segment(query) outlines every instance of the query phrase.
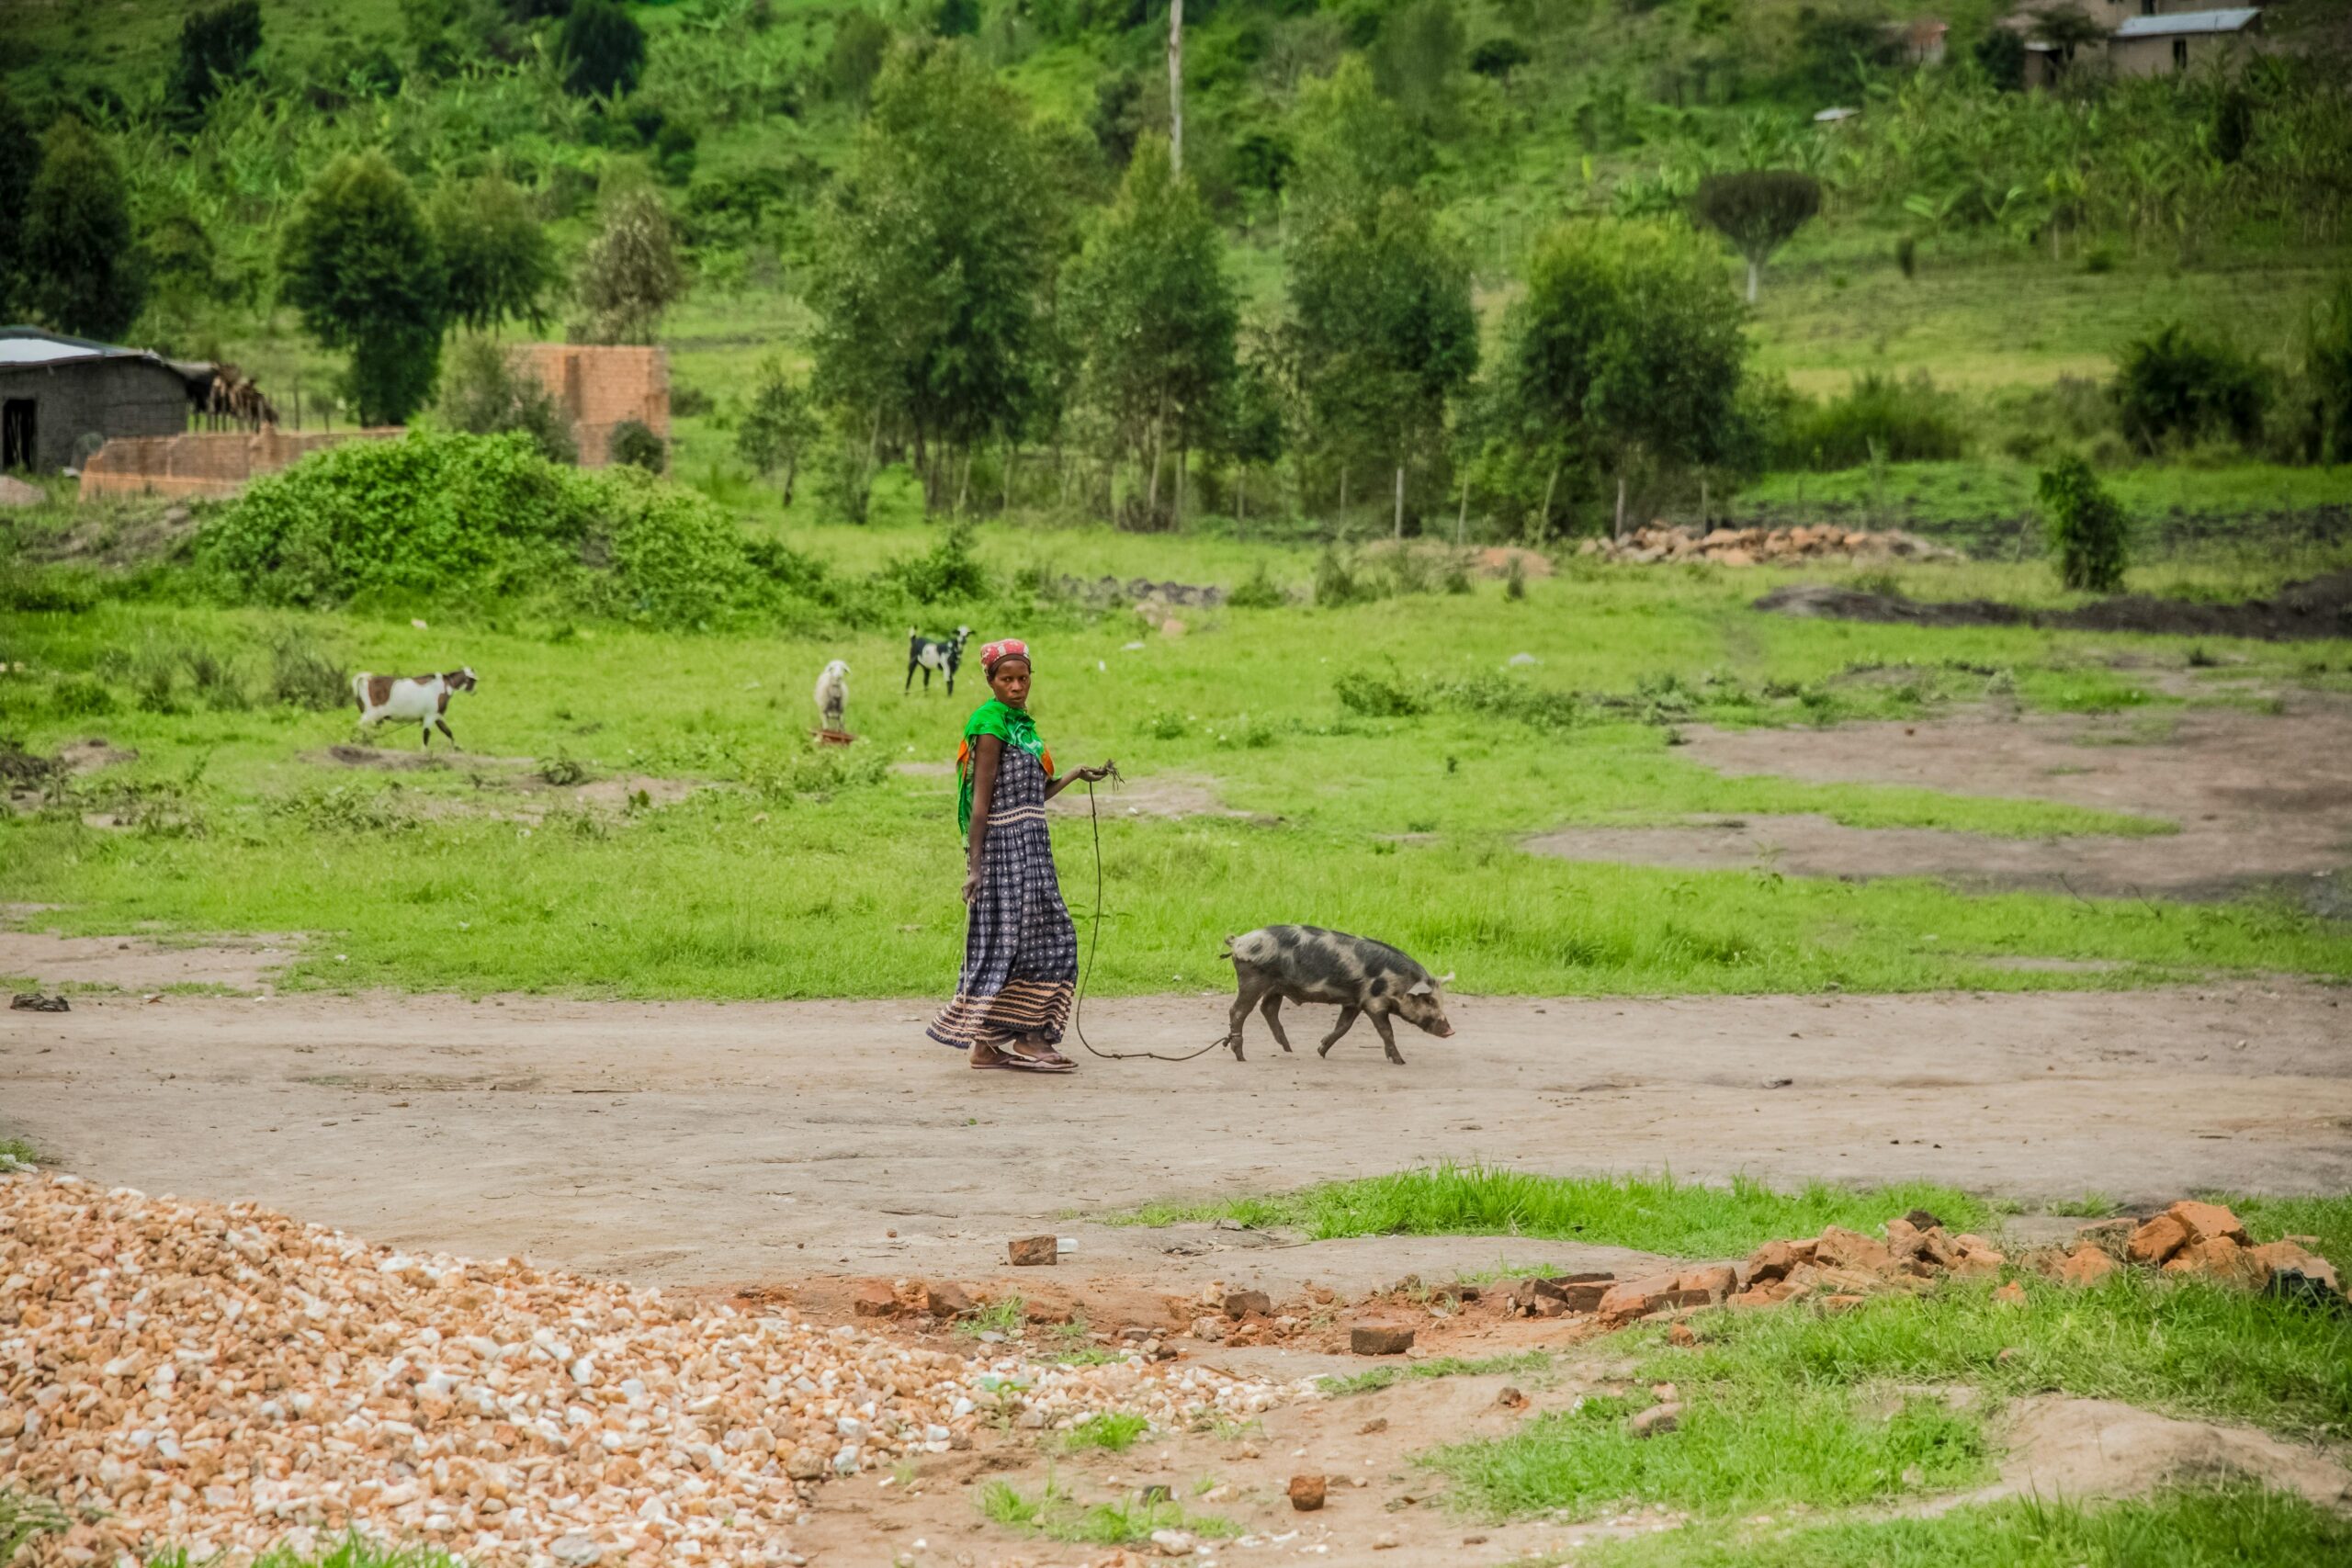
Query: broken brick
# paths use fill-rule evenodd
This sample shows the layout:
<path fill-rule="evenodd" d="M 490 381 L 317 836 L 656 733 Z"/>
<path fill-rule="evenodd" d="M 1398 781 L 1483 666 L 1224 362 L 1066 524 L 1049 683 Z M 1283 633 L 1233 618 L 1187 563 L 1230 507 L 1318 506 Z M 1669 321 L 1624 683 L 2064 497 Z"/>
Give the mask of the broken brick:
<path fill-rule="evenodd" d="M 1295 1474 L 1289 1481 L 1287 1494 L 1292 1506 L 1297 1511 L 1305 1512 L 1319 1510 L 1324 1506 L 1327 1491 L 1327 1478 L 1320 1474 Z"/>
<path fill-rule="evenodd" d="M 2342 1294 L 2342 1287 L 2338 1274 L 2333 1265 L 2294 1240 L 2285 1239 L 2251 1248 L 2249 1255 L 2275 1276 L 2293 1274 L 2320 1282 L 2330 1292 Z"/>
<path fill-rule="evenodd" d="M 1856 1269 L 1876 1273 L 1887 1272 L 1894 1258 L 1887 1247 L 1872 1238 L 1841 1227 L 1830 1226 L 1824 1229 L 1816 1243 L 1815 1257 L 1819 1262 L 1833 1268 Z"/>
<path fill-rule="evenodd" d="M 2271 1269 L 2249 1251 L 2226 1236 L 2216 1236 L 2184 1248 L 2165 1265 L 2165 1273 L 2201 1277 L 2222 1283 L 2258 1289 L 2268 1281 Z"/>
<path fill-rule="evenodd" d="M 1254 1314 L 1263 1317 L 1272 1316 L 1272 1303 L 1267 1292 L 1255 1290 L 1227 1292 L 1223 1299 L 1223 1310 L 1227 1319 L 1239 1320 Z"/>
<path fill-rule="evenodd" d="M 2166 1213 L 2151 1218 L 2132 1232 L 2126 1244 L 2126 1255 L 2132 1262 L 2151 1265 L 2164 1264 L 2191 1240 L 2188 1225 L 2176 1215 Z"/>
<path fill-rule="evenodd" d="M 2080 1287 L 2096 1285 L 2117 1271 L 2120 1266 L 2097 1247 L 2083 1243 L 2063 1259 L 2057 1269 L 2057 1277 L 2064 1284 Z"/>
<path fill-rule="evenodd" d="M 2170 1206 L 2165 1213 L 2180 1223 L 2188 1234 L 2188 1244 L 2192 1246 L 2218 1239 L 2226 1239 L 2244 1247 L 2248 1241 L 2247 1232 L 2233 1212 L 2221 1205 L 2184 1200 Z"/>
<path fill-rule="evenodd" d="M 1602 1296 L 1594 1309 L 1603 1319 L 1614 1321 L 1627 1321 L 1644 1314 L 1664 1304 L 1665 1298 L 1676 1288 L 1676 1274 L 1656 1274 L 1613 1284 Z"/>
<path fill-rule="evenodd" d="M 1050 1235 L 1012 1238 L 1008 1245 L 1010 1262 L 1014 1267 L 1053 1266 L 1057 1262 L 1058 1249 L 1057 1237 Z"/>
<path fill-rule="evenodd" d="M 1359 1325 L 1351 1328 L 1350 1341 L 1351 1352 L 1359 1355 L 1374 1356 L 1402 1355 L 1411 1348 L 1417 1334 L 1413 1328 L 1388 1325 Z"/>

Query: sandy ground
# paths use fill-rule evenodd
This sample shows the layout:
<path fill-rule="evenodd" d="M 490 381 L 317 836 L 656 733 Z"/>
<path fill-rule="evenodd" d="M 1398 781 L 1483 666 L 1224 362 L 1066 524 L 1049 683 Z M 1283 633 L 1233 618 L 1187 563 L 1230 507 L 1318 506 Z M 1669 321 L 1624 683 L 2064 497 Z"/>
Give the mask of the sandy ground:
<path fill-rule="evenodd" d="M 1788 874 L 1846 876 L 1931 875 L 1968 886 L 2021 887 L 2106 897 L 2228 897 L 2259 883 L 2297 882 L 2329 906 L 2352 885 L 2352 701 L 2322 694 L 2294 693 L 2282 716 L 2224 707 L 2111 716 L 2041 715 L 1952 720 L 1932 724 L 1870 723 L 1819 729 L 1690 729 L 1685 756 L 1730 774 L 1913 785 L 1954 794 L 2037 798 L 2177 821 L 2179 833 L 2159 837 L 2077 836 L 2028 840 L 1938 829 L 1856 829 L 1814 815 L 1713 818 L 1673 827 L 1568 829 L 1528 840 L 1530 850 L 1573 859 L 1709 867 L 1768 864 Z"/>
<path fill-rule="evenodd" d="M 1934 1179 L 2020 1196 L 2167 1200 L 2202 1187 L 2314 1193 L 2352 1188 L 2352 1024 L 2342 990 L 2282 982 L 2116 994 L 1562 1000 L 1461 998 L 1450 1043 L 1406 1033 L 1406 1067 L 1386 1066 L 1368 1031 L 1322 1058 L 1283 1055 L 1258 1032 L 1246 1063 L 1219 1052 L 1185 1065 L 1091 1062 L 1067 1078 L 975 1072 L 920 1035 L 923 1010 L 908 1002 L 627 1004 L 519 998 L 79 996 L 70 1014 L 0 1013 L 0 1134 L 26 1137 L 69 1170 L 147 1190 L 257 1201 L 382 1241 L 489 1256 L 514 1252 L 650 1282 L 717 1282 L 820 1272 L 967 1273 L 997 1266 L 1006 1237 L 1053 1229 L 1076 1240 L 1082 1270 L 1226 1274 L 1243 1238 L 1110 1228 L 1069 1217 L 1169 1196 L 1265 1190 L 1453 1157 L 1557 1171 L 1659 1170 L 1694 1178 Z M 1225 1000 L 1204 994 L 1124 999 L 1089 1008 L 1090 1032 L 1103 1047 L 1186 1049 L 1221 1031 Z M 1362 1281 L 1557 1249 L 1486 1240 L 1375 1246 Z M 1346 1248 L 1259 1249 L 1250 1264 L 1272 1285 L 1302 1273 L 1342 1282 Z"/>

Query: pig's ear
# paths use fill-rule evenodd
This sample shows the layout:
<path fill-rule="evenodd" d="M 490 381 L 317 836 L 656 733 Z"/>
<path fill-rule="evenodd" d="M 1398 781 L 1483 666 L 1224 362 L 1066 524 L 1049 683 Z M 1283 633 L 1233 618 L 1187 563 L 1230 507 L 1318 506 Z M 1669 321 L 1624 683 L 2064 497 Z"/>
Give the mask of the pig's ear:
<path fill-rule="evenodd" d="M 1435 982 L 1426 978 L 1417 981 L 1408 987 L 1407 994 L 1414 996 L 1431 995 L 1435 989 Z"/>

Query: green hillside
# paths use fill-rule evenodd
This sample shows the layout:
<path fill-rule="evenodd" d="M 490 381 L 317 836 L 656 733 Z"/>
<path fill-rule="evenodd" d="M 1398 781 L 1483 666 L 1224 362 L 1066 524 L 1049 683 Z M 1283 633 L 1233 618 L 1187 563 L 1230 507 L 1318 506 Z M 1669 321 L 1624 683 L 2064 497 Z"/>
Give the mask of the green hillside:
<path fill-rule="evenodd" d="M 2325 81 L 2337 58 L 2324 5 L 2273 8 L 2295 51 L 2244 76 L 2088 85 L 2063 96 L 2003 91 L 1990 3 L 1677 0 L 1190 0 L 1186 31 L 1185 168 L 1219 231 L 1242 308 L 1244 348 L 1283 318 L 1305 103 L 1346 57 L 1363 56 L 1397 134 L 1394 177 L 1415 192 L 1471 269 L 1488 381 L 1533 253 L 1555 226 L 1683 217 L 1703 175 L 1756 168 L 1804 170 L 1821 181 L 1821 213 L 1772 257 L 1746 326 L 1752 384 L 1767 395 L 1836 400 L 1860 377 L 1929 378 L 1960 446 L 1919 457 L 2029 462 L 2070 441 L 2108 465 L 2150 461 L 2087 405 L 2126 346 L 2177 321 L 2258 362 L 2274 385 L 2264 430 L 2233 443 L 2196 442 L 2203 468 L 2310 461 L 2327 445 L 2305 378 L 2314 319 L 2352 254 L 2352 107 Z M 600 191 L 650 176 L 676 225 L 693 288 L 660 327 L 682 388 L 678 468 L 724 488 L 738 413 L 763 358 L 810 365 L 828 197 L 853 154 L 876 73 L 888 51 L 944 34 L 1018 94 L 1079 234 L 1112 197 L 1138 138 L 1166 133 L 1165 0 L 689 0 L 627 7 L 647 39 L 635 85 L 611 97 L 566 90 L 565 0 L 261 0 L 261 48 L 199 107 L 175 96 L 187 0 L 101 8 L 0 0 L 6 91 L 32 131 L 74 115 L 92 124 L 122 167 L 147 294 L 129 338 L 246 366 L 284 406 L 334 407 L 344 359 L 306 335 L 281 287 L 281 236 L 301 194 L 340 153 L 379 148 L 424 197 L 493 170 L 523 187 L 568 275 L 595 231 Z M 1519 532 L 1543 468 L 1461 435 L 1413 475 L 1415 510 L 1437 512 L 1466 464 L 1482 526 Z M 1346 461 L 1310 439 L 1321 466 L 1287 480 L 1294 507 L 1333 514 Z M 1901 24 L 1928 16 L 1951 24 L 1940 63 L 1911 62 Z M 1762 469 L 1820 467 L 1793 436 L 1768 444 Z M 1659 472 L 1647 503 L 1685 507 L 1688 487 Z M 556 301 L 550 332 L 582 319 L 577 299 Z M 1566 502 L 1571 516 L 1592 517 L 1589 489 Z M 1836 124 L 1813 118 L 1830 106 L 1860 111 Z M 1720 245 L 1728 287 L 1745 265 Z"/>

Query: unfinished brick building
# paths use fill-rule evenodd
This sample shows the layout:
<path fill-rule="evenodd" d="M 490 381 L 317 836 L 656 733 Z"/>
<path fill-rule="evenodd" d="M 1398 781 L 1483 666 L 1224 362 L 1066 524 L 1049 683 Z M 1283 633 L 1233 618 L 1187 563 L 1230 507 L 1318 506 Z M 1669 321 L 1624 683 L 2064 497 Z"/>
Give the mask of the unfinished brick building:
<path fill-rule="evenodd" d="M 522 345 L 517 351 L 524 363 L 558 400 L 571 420 L 581 466 L 596 468 L 607 465 L 613 432 L 625 422 L 640 422 L 667 443 L 670 434 L 670 400 L 666 353 L 660 347 L 539 344 Z"/>

